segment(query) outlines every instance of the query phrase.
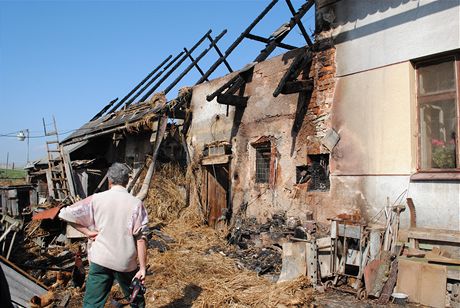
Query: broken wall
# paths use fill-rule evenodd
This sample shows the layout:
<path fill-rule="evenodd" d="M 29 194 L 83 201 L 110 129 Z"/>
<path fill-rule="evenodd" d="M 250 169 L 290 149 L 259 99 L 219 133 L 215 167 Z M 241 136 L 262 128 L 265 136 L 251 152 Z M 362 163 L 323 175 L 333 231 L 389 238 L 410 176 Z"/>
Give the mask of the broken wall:
<path fill-rule="evenodd" d="M 230 177 L 230 188 L 229 199 L 234 213 L 242 203 L 248 203 L 246 212 L 250 216 L 254 216 L 263 221 L 274 213 L 286 210 L 288 215 L 305 216 L 305 204 L 297 202 L 291 197 L 295 194 L 293 187 L 296 180 L 296 165 L 295 160 L 296 152 L 292 150 L 297 147 L 292 131 L 296 113 L 299 108 L 299 94 L 280 95 L 274 98 L 272 94 L 282 77 L 297 54 L 305 50 L 298 49 L 255 65 L 251 80 L 246 83 L 244 91 L 244 96 L 248 97 L 247 107 L 243 109 L 230 106 L 228 116 L 226 114 L 227 106 L 218 104 L 215 100 L 211 102 L 206 102 L 206 95 L 210 94 L 231 78 L 233 74 L 194 87 L 191 104 L 193 119 L 189 132 L 187 141 L 190 151 L 195 172 L 194 181 L 191 191 L 195 191 L 194 202 L 203 202 L 200 192 L 202 188 L 201 174 L 204 168 L 200 165 L 203 160 L 205 145 L 218 142 L 226 142 L 231 144 Z M 256 146 L 261 139 L 271 142 L 271 154 L 270 180 L 265 183 L 257 183 L 256 176 Z"/>

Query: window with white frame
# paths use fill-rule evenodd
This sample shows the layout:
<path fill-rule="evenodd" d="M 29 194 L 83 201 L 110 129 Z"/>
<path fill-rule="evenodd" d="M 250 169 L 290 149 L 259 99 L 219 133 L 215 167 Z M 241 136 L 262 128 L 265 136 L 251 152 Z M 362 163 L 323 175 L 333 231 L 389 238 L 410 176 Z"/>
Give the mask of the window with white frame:
<path fill-rule="evenodd" d="M 460 57 L 458 55 L 441 58 L 435 61 L 416 63 L 417 97 L 418 121 L 419 136 L 418 145 L 418 171 L 456 171 L 460 170 L 459 140 L 458 135 L 460 125 L 459 106 L 460 102 L 459 95 L 459 89 Z"/>

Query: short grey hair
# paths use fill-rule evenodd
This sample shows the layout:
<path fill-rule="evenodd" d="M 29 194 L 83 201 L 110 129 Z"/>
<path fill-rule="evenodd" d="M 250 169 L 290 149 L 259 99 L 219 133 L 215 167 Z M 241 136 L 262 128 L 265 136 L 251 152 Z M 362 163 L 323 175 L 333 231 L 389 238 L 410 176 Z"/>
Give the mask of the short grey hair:
<path fill-rule="evenodd" d="M 121 163 L 115 163 L 108 169 L 107 174 L 108 178 L 113 184 L 118 185 L 123 185 L 123 186 L 127 184 L 129 180 L 129 172 L 130 172 L 129 168 L 125 165 Z"/>

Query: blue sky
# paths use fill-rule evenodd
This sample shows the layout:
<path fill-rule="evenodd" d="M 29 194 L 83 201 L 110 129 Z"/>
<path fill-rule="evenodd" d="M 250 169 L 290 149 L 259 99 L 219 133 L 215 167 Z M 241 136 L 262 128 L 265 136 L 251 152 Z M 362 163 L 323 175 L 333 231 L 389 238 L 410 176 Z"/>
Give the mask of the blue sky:
<path fill-rule="evenodd" d="M 223 52 L 265 7 L 271 1 L 253 0 L 239 1 L 231 0 L 197 1 L 193 0 L 145 1 L 0 1 L 0 165 L 4 164 L 9 152 L 9 161 L 22 166 L 26 161 L 28 144 L 12 137 L 22 130 L 28 129 L 31 138 L 29 152 L 31 160 L 45 156 L 45 139 L 43 135 L 42 117 L 49 123 L 55 116 L 59 132 L 68 132 L 81 126 L 90 119 L 111 100 L 117 97 L 121 98 L 126 94 L 169 54 L 176 55 L 185 47 L 189 48 L 209 29 L 213 30 L 212 36 L 217 36 L 224 28 L 229 31 L 217 44 Z M 291 16 L 285 1 L 280 0 L 271 11 L 251 33 L 267 37 L 283 23 L 288 21 Z M 228 60 L 234 69 L 239 69 L 256 57 L 264 45 L 246 39 L 233 53 Z M 297 26 L 283 42 L 298 46 L 305 45 L 304 41 Z M 194 69 L 179 83 L 178 87 L 194 84 L 200 75 Z M 199 63 L 205 71 L 217 58 L 217 54 L 213 50 Z M 302 19 L 309 32 L 313 31 L 313 9 Z M 226 74 L 224 65 L 210 77 L 214 78 Z M 208 46 L 207 42 L 194 52 L 195 57 Z M 187 61 L 176 71 L 176 75 L 191 63 Z M 293 0 L 293 4 L 296 9 L 302 5 L 303 1 Z M 174 75 L 159 88 L 164 88 L 174 79 Z M 172 98 L 178 93 L 176 88 L 167 97 Z M 284 49 L 277 49 L 274 54 L 283 53 Z"/>

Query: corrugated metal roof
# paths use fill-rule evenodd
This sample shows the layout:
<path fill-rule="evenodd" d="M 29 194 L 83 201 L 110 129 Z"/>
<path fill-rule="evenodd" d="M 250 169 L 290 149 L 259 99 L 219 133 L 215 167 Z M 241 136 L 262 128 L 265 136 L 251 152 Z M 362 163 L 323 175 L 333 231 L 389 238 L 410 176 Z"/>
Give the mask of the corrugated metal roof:
<path fill-rule="evenodd" d="M 10 291 L 11 299 L 14 303 L 23 307 L 30 307 L 29 300 L 34 296 L 40 296 L 46 293 L 47 291 L 46 289 L 40 286 L 8 265 L 4 259 L 0 258 L 0 265 L 5 275 L 8 285 Z"/>

